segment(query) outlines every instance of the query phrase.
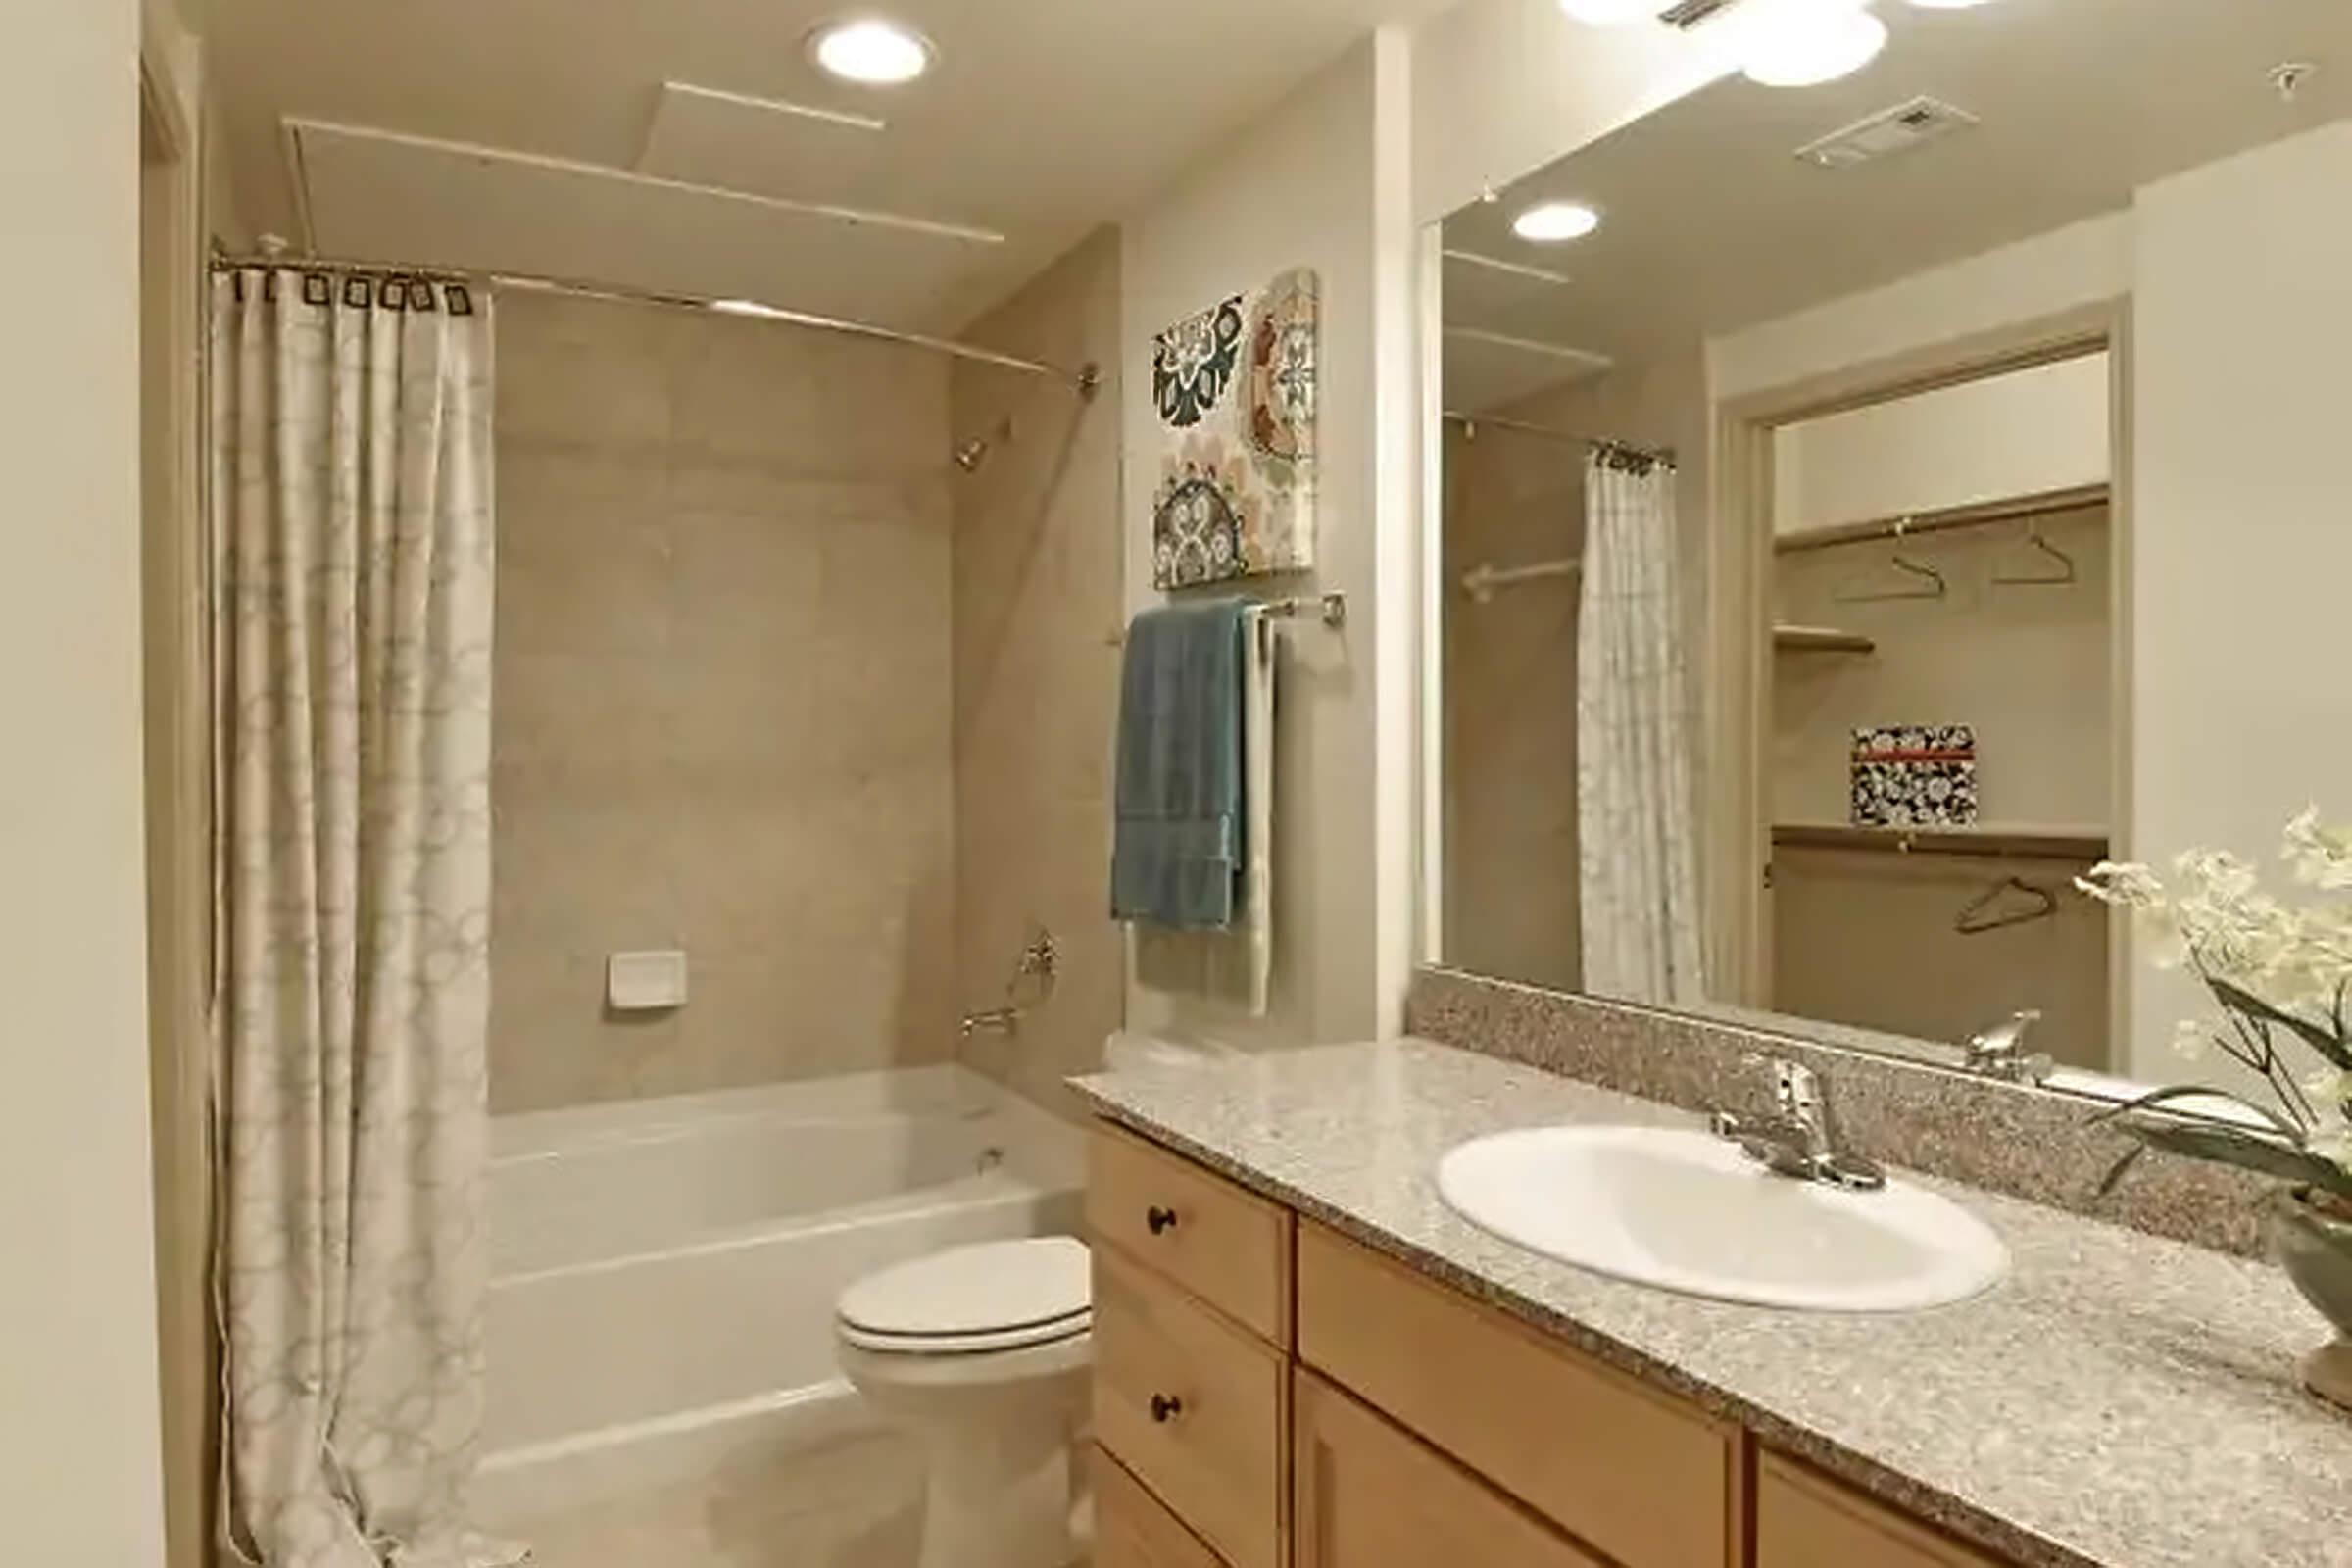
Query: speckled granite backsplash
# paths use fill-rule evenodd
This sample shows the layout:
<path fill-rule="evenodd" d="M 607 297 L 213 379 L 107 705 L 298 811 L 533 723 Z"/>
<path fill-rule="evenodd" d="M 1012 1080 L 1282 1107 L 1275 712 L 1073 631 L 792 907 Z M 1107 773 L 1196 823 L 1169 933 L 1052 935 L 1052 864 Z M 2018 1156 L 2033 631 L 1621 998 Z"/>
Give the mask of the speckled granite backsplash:
<path fill-rule="evenodd" d="M 1760 1053 L 1800 1060 L 1827 1080 L 1845 1139 L 1870 1157 L 2160 1235 L 2252 1256 L 2263 1251 L 2258 1201 L 2271 1184 L 2241 1171 L 2151 1152 L 2106 1199 L 2096 1196 L 2100 1179 L 2132 1141 L 2113 1129 L 2092 1125 L 2101 1104 L 2085 1099 L 1859 1053 L 1792 1035 L 1430 968 L 1419 971 L 1407 1004 L 1407 1028 L 1417 1035 L 1654 1101 L 1697 1110 L 1751 1105 L 1763 1090 L 1745 1058 Z"/>

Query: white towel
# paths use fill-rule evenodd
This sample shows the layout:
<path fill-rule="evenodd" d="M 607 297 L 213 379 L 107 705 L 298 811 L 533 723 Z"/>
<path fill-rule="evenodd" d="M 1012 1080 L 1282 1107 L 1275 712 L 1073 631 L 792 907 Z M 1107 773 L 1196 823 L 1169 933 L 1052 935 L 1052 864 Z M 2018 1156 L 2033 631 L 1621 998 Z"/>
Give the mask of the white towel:
<path fill-rule="evenodd" d="M 1208 999 L 1261 1018 L 1268 1012 L 1273 956 L 1273 865 L 1276 676 L 1278 634 L 1272 618 L 1253 611 L 1246 619 L 1242 661 L 1244 849 L 1239 904 L 1234 923 L 1223 931 L 1179 931 L 1148 924 L 1135 926 L 1137 978 L 1152 989 Z"/>

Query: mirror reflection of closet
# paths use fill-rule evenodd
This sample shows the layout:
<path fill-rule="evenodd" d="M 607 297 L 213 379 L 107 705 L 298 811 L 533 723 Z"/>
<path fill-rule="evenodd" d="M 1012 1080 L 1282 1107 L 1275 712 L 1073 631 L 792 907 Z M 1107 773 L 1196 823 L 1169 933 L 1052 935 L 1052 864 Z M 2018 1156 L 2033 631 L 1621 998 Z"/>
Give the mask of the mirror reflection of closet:
<path fill-rule="evenodd" d="M 2103 906 L 2061 893 L 2105 855 L 2116 772 L 2111 714 L 2116 637 L 2111 610 L 2109 359 L 2097 352 L 1785 425 L 1773 432 L 1775 658 L 1768 780 L 1774 839 L 1766 920 L 1774 1010 L 1914 1037 L 1959 1040 L 2005 1011 L 2042 1013 L 2035 1044 L 2069 1064 L 2103 1068 L 2109 1060 L 2110 934 Z"/>

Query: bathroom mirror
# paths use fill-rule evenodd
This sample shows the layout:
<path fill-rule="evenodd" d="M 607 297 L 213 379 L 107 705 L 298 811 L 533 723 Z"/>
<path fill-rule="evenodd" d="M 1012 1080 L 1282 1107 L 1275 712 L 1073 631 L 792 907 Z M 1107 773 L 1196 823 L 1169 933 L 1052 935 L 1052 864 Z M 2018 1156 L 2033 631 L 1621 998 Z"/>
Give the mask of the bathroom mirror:
<path fill-rule="evenodd" d="M 2102 858 L 2160 862 L 2204 845 L 2266 860 L 2302 807 L 2352 818 L 2352 693 L 2331 645 L 2352 564 L 2352 470 L 2342 463 L 2352 318 L 2352 10 L 2292 0 L 2013 0 L 1941 10 L 1887 2 L 1884 52 L 1844 78 L 1791 91 L 1730 75 L 1450 216 L 1443 225 L 1443 871 L 1435 949 L 1449 967 L 1561 989 L 1840 1031 L 1852 1043 L 1956 1065 L 1971 1035 L 2053 1058 L 2057 1085 L 2100 1093 L 2221 1071 L 2174 1053 L 2175 1022 L 2204 1009 L 2194 984 L 2154 967 L 2150 943 L 2074 885 Z"/>

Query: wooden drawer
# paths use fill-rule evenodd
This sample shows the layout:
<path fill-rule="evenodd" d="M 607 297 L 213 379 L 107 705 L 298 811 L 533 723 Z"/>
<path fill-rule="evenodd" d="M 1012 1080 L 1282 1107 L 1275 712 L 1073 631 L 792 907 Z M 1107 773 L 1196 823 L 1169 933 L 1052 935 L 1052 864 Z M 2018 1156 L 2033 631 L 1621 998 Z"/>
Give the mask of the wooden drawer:
<path fill-rule="evenodd" d="M 1844 1568 L 2000 1568 L 2000 1560 L 1962 1544 L 1797 1462 L 1768 1450 L 1759 1450 L 1757 1483 L 1756 1568 L 1814 1568 L 1833 1563 Z"/>
<path fill-rule="evenodd" d="M 1223 1568 L 1216 1557 L 1111 1456 L 1098 1446 L 1092 1450 L 1096 1516 L 1096 1538 L 1092 1568 Z"/>
<path fill-rule="evenodd" d="M 1234 1568 L 1284 1568 L 1288 1364 L 1283 1354 L 1129 1258 L 1114 1246 L 1094 1249 L 1094 1432 L 1099 1443 Z"/>
<path fill-rule="evenodd" d="M 1296 1373 L 1294 1393 L 1294 1568 L 1607 1568 L 1539 1518 L 1312 1373 Z"/>
<path fill-rule="evenodd" d="M 1118 1129 L 1099 1123 L 1090 1144 L 1087 1220 L 1093 1239 L 1119 1247 L 1272 1343 L 1287 1348 L 1290 1342 L 1291 1211 Z"/>
<path fill-rule="evenodd" d="M 1723 1568 L 1737 1560 L 1742 1433 L 1739 1429 L 1563 1347 L 1495 1309 L 1471 1300 L 1317 1225 L 1306 1224 L 1298 1238 L 1299 1357 L 1626 1568 Z"/>

